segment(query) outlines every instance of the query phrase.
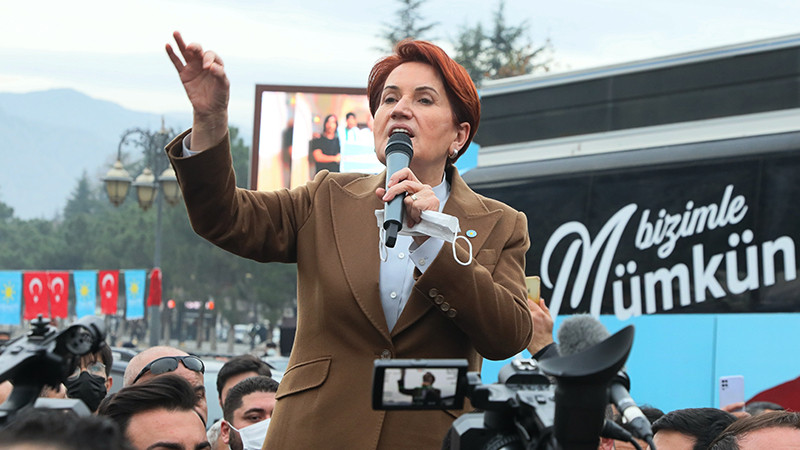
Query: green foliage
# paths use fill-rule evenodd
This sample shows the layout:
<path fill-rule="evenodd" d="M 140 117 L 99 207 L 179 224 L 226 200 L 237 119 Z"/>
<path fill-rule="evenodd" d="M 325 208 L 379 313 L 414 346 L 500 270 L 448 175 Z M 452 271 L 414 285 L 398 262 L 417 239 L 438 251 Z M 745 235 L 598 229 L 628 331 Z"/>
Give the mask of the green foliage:
<path fill-rule="evenodd" d="M 419 10 L 425 0 L 398 0 L 401 5 L 395 13 L 395 20 L 391 22 L 383 22 L 384 29 L 379 36 L 385 42 L 384 46 L 378 48 L 381 52 L 391 53 L 395 45 L 400 41 L 406 38 L 429 40 L 434 40 L 428 34 L 439 22 L 435 22 L 426 24 L 422 24 L 422 15 Z"/>
<path fill-rule="evenodd" d="M 480 22 L 473 26 L 465 26 L 458 35 L 454 43 L 456 51 L 454 59 L 467 69 L 474 82 L 478 85 L 485 79 L 498 79 L 549 70 L 551 60 L 547 55 L 553 50 L 549 39 L 543 45 L 535 46 L 526 36 L 530 26 L 527 21 L 522 21 L 517 27 L 506 23 L 504 11 L 505 5 L 504 0 L 500 0 L 498 7 L 493 16 L 493 25 L 490 33 L 485 33 Z"/>
<path fill-rule="evenodd" d="M 152 268 L 155 245 L 157 210 L 155 205 L 145 212 L 141 210 L 132 191 L 122 206 L 113 207 L 108 200 L 101 182 L 91 180 L 85 172 L 78 180 L 60 219 L 49 221 L 39 219 L 23 221 L 13 217 L 13 210 L 0 201 L 0 270 L 87 270 Z M 285 307 L 293 305 L 296 297 L 296 269 L 294 265 L 275 263 L 262 264 L 227 253 L 197 236 L 191 228 L 184 205 L 181 201 L 176 207 L 164 204 L 162 212 L 162 251 L 163 291 L 164 299 L 172 298 L 178 301 L 215 299 L 218 312 L 233 323 L 245 322 L 253 310 L 275 322 Z M 238 186 L 245 187 L 248 181 L 249 149 L 240 137 L 236 128 L 231 128 L 232 153 Z M 69 297 L 74 303 L 74 287 Z"/>

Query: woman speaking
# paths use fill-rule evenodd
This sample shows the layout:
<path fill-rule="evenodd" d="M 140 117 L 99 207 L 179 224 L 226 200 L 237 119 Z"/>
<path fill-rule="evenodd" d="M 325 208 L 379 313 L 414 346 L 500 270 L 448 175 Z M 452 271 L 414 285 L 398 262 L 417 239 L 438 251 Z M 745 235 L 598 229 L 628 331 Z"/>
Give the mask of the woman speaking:
<path fill-rule="evenodd" d="M 258 261 L 296 263 L 298 272 L 298 315 L 296 335 L 289 366 L 281 382 L 265 448 L 278 449 L 352 448 L 357 449 L 439 448 L 452 420 L 464 411 L 375 411 L 371 409 L 372 361 L 382 358 L 463 358 L 469 360 L 469 371 L 480 371 L 482 358 L 505 359 L 524 349 L 533 335 L 524 279 L 524 257 L 529 245 L 526 216 L 501 203 L 472 192 L 452 164 L 467 148 L 477 129 L 481 109 L 477 92 L 466 71 L 437 46 L 423 41 L 402 41 L 393 54 L 378 61 L 368 76 L 369 107 L 374 118 L 374 141 L 377 158 L 386 164 L 385 149 L 392 133 L 403 133 L 410 138 L 414 153 L 408 167 L 395 171 L 386 184 L 386 171 L 378 175 L 320 172 L 304 186 L 267 192 L 236 188 L 231 162 L 227 115 L 229 85 L 220 56 L 195 44 L 186 45 L 176 31 L 177 54 L 168 43 L 167 52 L 177 70 L 193 108 L 194 125 L 166 147 L 178 176 L 192 226 L 199 235 L 227 251 Z M 387 202 L 404 193 L 405 228 L 421 222 L 425 210 L 456 217 L 466 236 L 399 236 L 393 248 L 382 245 L 375 215 Z"/>

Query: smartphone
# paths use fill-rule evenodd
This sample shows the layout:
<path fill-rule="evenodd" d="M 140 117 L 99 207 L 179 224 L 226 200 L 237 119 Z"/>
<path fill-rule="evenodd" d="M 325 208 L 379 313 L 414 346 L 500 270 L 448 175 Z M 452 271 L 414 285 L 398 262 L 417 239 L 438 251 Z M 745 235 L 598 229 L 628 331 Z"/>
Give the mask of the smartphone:
<path fill-rule="evenodd" d="M 719 382 L 719 407 L 722 408 L 728 405 L 739 402 L 744 402 L 744 379 L 742 375 L 730 375 L 720 377 Z M 736 410 L 741 412 L 745 409 L 743 408 Z"/>
<path fill-rule="evenodd" d="M 538 304 L 540 300 L 540 276 L 530 276 L 525 278 L 525 282 L 526 280 L 527 294 L 528 298 L 532 300 Z"/>
<path fill-rule="evenodd" d="M 462 409 L 466 390 L 466 377 L 468 364 L 466 359 L 380 359 L 374 361 L 372 407 L 376 410 Z"/>

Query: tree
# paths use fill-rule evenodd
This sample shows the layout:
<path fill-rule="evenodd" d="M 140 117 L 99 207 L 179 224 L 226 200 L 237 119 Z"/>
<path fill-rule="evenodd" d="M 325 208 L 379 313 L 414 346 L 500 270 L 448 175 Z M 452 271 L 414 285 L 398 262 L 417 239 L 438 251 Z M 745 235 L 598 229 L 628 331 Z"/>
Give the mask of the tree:
<path fill-rule="evenodd" d="M 426 36 L 439 22 L 435 22 L 426 24 L 421 24 L 422 20 L 422 16 L 419 10 L 420 6 L 424 3 L 424 0 L 399 0 L 401 6 L 395 13 L 396 20 L 390 23 L 384 22 L 385 30 L 378 36 L 385 40 L 386 45 L 377 49 L 383 52 L 390 53 L 396 44 L 402 40 L 407 38 L 431 40 L 434 38 Z"/>
<path fill-rule="evenodd" d="M 91 190 L 91 184 L 87 172 L 84 171 L 64 210 L 64 214 L 65 218 L 80 214 L 91 214 L 95 208 L 96 204 L 96 198 Z"/>
<path fill-rule="evenodd" d="M 156 214 L 155 207 L 145 212 L 140 209 L 133 195 L 122 205 L 114 207 L 107 200 L 101 183 L 92 183 L 84 173 L 78 180 L 61 218 L 53 220 L 22 220 L 13 217 L 13 210 L 0 201 L 0 270 L 45 270 L 150 269 L 153 262 Z M 164 208 L 162 219 L 162 261 L 164 298 L 172 298 L 181 303 L 187 300 L 206 301 L 213 296 L 223 317 L 235 323 L 248 319 L 247 313 L 253 310 L 275 323 L 285 307 L 294 305 L 297 289 L 295 264 L 261 263 L 234 255 L 214 246 L 197 235 L 191 228 L 185 207 L 181 201 L 177 206 Z M 231 128 L 232 156 L 239 186 L 246 186 L 249 163 L 249 149 L 240 137 L 237 128 Z M 70 289 L 70 303 L 75 301 L 74 290 Z M 253 275 L 245 283 L 245 274 Z M 223 312 L 223 308 L 230 308 L 230 314 Z"/>
<path fill-rule="evenodd" d="M 500 0 L 498 7 L 493 16 L 493 27 L 491 33 L 485 33 L 480 23 L 472 27 L 466 26 L 458 35 L 454 43 L 456 50 L 454 59 L 465 67 L 475 83 L 479 85 L 485 79 L 496 79 L 533 73 L 537 71 L 548 71 L 552 60 L 546 56 L 553 49 L 549 39 L 543 44 L 537 47 L 526 36 L 530 26 L 527 21 L 523 21 L 517 26 L 508 25 L 504 17 L 505 0 Z"/>

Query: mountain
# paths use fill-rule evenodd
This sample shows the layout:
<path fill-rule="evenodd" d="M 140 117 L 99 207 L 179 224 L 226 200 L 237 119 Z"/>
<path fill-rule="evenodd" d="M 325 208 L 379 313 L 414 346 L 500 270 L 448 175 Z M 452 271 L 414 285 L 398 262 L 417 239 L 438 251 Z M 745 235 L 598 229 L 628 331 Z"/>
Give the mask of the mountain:
<path fill-rule="evenodd" d="M 129 128 L 140 128 L 155 131 L 161 128 L 161 115 L 129 110 L 112 102 L 95 99 L 75 90 L 58 89 L 26 93 L 0 93 L 0 200 L 14 208 L 15 217 L 26 220 L 34 218 L 51 219 L 62 211 L 84 171 L 99 184 L 115 160 L 121 136 Z M 164 118 L 166 126 L 178 132 L 191 126 L 191 113 L 181 114 L 166 114 Z M 125 147 L 132 161 L 138 161 L 143 155 L 136 147 Z"/>

